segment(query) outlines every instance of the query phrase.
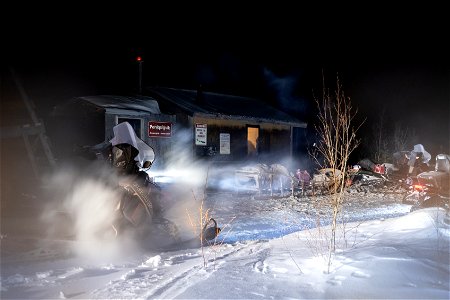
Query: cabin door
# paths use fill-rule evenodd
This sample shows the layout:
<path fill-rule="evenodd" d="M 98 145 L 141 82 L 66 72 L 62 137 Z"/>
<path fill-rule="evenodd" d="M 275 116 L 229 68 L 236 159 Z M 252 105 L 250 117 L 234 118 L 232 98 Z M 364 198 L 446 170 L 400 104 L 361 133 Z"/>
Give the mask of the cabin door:
<path fill-rule="evenodd" d="M 257 156 L 258 154 L 259 144 L 258 146 L 259 138 L 259 127 L 255 126 L 247 126 L 247 152 L 248 156 Z"/>

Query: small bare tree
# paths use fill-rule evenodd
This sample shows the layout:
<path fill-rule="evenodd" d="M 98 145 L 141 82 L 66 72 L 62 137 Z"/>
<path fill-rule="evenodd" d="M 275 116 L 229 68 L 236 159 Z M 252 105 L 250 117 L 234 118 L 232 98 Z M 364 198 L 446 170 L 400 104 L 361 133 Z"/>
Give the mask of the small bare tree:
<path fill-rule="evenodd" d="M 235 217 L 232 217 L 230 221 L 222 227 L 221 226 L 220 231 L 222 236 L 220 239 L 217 232 L 215 239 L 209 240 L 204 236 L 207 227 L 211 219 L 210 208 L 205 208 L 206 192 L 206 188 L 209 175 L 209 167 L 206 174 L 205 184 L 203 188 L 203 194 L 201 198 L 200 204 L 198 208 L 198 213 L 195 212 L 191 214 L 190 210 L 186 210 L 189 223 L 194 233 L 197 237 L 201 248 L 201 255 L 203 259 L 203 265 L 206 269 L 210 260 L 209 254 L 207 253 L 211 251 L 206 251 L 206 248 L 210 248 L 214 256 L 213 262 L 215 262 L 217 253 L 220 247 L 224 242 L 224 240 L 231 231 L 231 224 Z M 199 202 L 193 190 L 192 194 L 195 204 Z"/>
<path fill-rule="evenodd" d="M 356 137 L 356 133 L 362 123 L 356 127 L 353 127 L 354 119 L 358 110 L 354 110 L 351 104 L 350 98 L 346 98 L 338 77 L 337 78 L 337 86 L 333 97 L 325 86 L 325 81 L 323 77 L 322 99 L 315 98 L 318 110 L 318 123 L 315 127 L 318 135 L 318 142 L 316 146 L 316 155 L 314 158 L 321 167 L 328 167 L 335 171 L 330 174 L 330 183 L 328 193 L 332 211 L 331 237 L 329 237 L 328 258 L 328 272 L 330 269 L 332 257 L 336 249 L 336 233 L 338 216 L 342 208 L 344 197 L 344 193 L 349 155 L 359 146 L 359 141 Z"/>

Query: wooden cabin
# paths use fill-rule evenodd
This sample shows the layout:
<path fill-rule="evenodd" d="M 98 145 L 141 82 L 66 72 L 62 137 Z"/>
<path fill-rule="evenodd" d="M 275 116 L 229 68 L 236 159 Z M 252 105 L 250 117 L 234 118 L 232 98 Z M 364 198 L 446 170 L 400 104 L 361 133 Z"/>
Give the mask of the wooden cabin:
<path fill-rule="evenodd" d="M 278 161 L 280 157 L 291 158 L 294 150 L 294 139 L 300 134 L 295 134 L 295 130 L 306 130 L 307 124 L 257 99 L 209 92 L 161 87 L 147 87 L 144 93 L 157 100 L 162 111 L 170 115 L 175 115 L 178 131 L 182 127 L 189 137 L 183 139 L 191 142 L 187 147 L 195 158 L 204 158 L 209 160 L 227 162 L 227 161 L 240 162 L 249 160 L 260 161 Z"/>
<path fill-rule="evenodd" d="M 84 146 L 92 146 L 110 141 L 113 136 L 113 126 L 125 121 L 129 122 L 135 130 L 136 135 L 153 148 L 155 152 L 155 164 L 163 165 L 171 146 L 171 140 L 176 119 L 174 115 L 169 115 L 161 113 L 158 103 L 155 99 L 147 96 L 139 96 L 131 97 L 112 95 L 76 97 L 54 107 L 51 117 L 48 122 L 49 132 L 56 155 L 60 160 L 73 155 Z"/>

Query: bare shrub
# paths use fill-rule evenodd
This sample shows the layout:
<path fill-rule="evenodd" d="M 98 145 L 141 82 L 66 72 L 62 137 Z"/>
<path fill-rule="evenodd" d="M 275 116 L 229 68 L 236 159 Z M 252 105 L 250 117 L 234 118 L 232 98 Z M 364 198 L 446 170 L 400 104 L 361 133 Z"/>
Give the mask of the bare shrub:
<path fill-rule="evenodd" d="M 333 96 L 325 86 L 325 80 L 323 79 L 322 99 L 315 98 L 318 110 L 318 123 L 315 127 L 318 137 L 318 141 L 315 148 L 315 154 L 313 157 L 320 167 L 326 167 L 337 171 L 330 174 L 330 182 L 327 195 L 328 200 L 331 205 L 331 232 L 329 237 L 328 254 L 328 271 L 332 261 L 332 257 L 336 249 L 336 233 L 338 222 L 338 217 L 342 209 L 344 198 L 345 184 L 348 166 L 347 164 L 351 153 L 358 147 L 359 141 L 356 137 L 356 132 L 362 124 L 355 127 L 353 125 L 357 110 L 354 110 L 351 104 L 350 98 L 346 97 L 343 90 L 338 77 L 337 82 L 336 89 Z"/>
<path fill-rule="evenodd" d="M 220 238 L 218 233 L 214 239 L 209 240 L 204 237 L 205 229 L 211 219 L 210 208 L 205 207 L 206 194 L 205 193 L 209 170 L 208 170 L 202 195 L 200 200 L 198 199 L 193 190 L 192 192 L 192 196 L 194 199 L 195 203 L 200 203 L 198 207 L 198 211 L 195 213 L 193 213 L 188 210 L 186 210 L 187 215 L 189 223 L 194 234 L 198 239 L 200 245 L 201 251 L 201 255 L 203 259 L 203 265 L 205 268 L 208 266 L 208 262 L 212 261 L 215 262 L 220 246 L 223 245 L 224 241 L 227 236 L 231 231 L 232 227 L 231 225 L 235 217 L 233 217 L 230 221 L 220 228 Z M 213 258 L 209 257 L 213 254 Z M 210 251 L 206 250 L 209 249 Z"/>

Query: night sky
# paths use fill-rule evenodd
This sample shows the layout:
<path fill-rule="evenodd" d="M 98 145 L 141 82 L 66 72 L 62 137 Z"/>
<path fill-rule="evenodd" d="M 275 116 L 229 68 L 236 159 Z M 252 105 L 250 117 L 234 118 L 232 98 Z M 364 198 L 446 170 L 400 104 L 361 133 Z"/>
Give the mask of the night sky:
<path fill-rule="evenodd" d="M 409 128 L 416 130 L 419 142 L 432 151 L 449 153 L 450 101 L 450 71 L 448 53 L 448 33 L 438 8 L 418 9 L 412 14 L 405 12 L 400 16 L 393 12 L 378 10 L 371 15 L 330 15 L 319 13 L 320 18 L 311 19 L 307 11 L 302 10 L 275 12 L 269 15 L 259 15 L 250 9 L 235 17 L 229 14 L 238 8 L 228 7 L 220 13 L 200 12 L 194 15 L 177 13 L 161 16 L 154 10 L 143 19 L 141 14 L 126 20 L 115 14 L 96 21 L 96 14 L 80 15 L 67 19 L 66 14 L 58 17 L 56 22 L 31 22 L 29 26 L 21 27 L 11 20 L 8 31 L 3 38 L 2 73 L 2 103 L 12 99 L 8 67 L 14 68 L 40 113 L 44 115 L 56 104 L 70 97 L 98 94 L 135 94 L 138 87 L 138 72 L 137 55 L 143 58 L 143 85 L 159 85 L 180 88 L 194 89 L 200 84 L 208 91 L 256 97 L 309 122 L 315 119 L 313 93 L 320 96 L 323 73 L 328 87 L 332 87 L 338 76 L 346 95 L 358 109 L 361 119 L 366 119 L 360 135 L 366 134 L 383 109 L 387 112 L 387 122 L 401 121 Z M 417 15 L 421 9 L 427 16 L 427 21 Z"/>

